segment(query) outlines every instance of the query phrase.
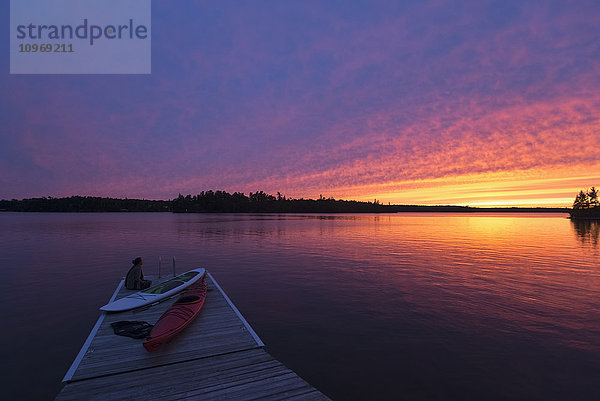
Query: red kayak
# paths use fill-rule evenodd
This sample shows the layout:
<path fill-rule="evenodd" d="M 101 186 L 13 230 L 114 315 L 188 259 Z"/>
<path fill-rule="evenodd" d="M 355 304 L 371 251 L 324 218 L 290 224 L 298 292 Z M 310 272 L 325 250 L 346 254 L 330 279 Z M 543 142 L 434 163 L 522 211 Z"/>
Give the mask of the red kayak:
<path fill-rule="evenodd" d="M 151 331 L 149 336 L 143 343 L 144 348 L 149 352 L 154 352 L 161 346 L 171 341 L 177 334 L 191 323 L 203 306 L 206 296 L 207 289 L 206 278 L 204 275 L 198 282 L 194 284 L 161 316 Z"/>

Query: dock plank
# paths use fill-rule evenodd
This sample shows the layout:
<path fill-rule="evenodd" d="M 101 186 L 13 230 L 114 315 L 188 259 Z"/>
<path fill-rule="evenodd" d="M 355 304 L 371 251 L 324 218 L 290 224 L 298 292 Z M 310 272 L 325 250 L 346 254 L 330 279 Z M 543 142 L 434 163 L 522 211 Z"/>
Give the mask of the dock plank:
<path fill-rule="evenodd" d="M 207 273 L 207 286 L 209 290 L 202 310 L 194 322 L 169 344 L 150 355 L 141 345 L 142 341 L 115 335 L 110 324 L 122 320 L 141 320 L 153 324 L 172 303 L 174 299 L 143 309 L 117 313 L 102 313 L 93 331 L 64 380 L 65 384 L 56 400 L 116 400 L 157 399 L 161 400 L 218 399 L 239 400 L 258 399 L 291 399 L 322 400 L 328 398 L 267 353 L 261 340 L 232 303 L 211 275 Z M 125 289 L 121 284 L 112 299 L 129 295 L 132 291 Z"/>
<path fill-rule="evenodd" d="M 169 366 L 164 366 L 143 370 L 70 383 L 56 399 L 62 401 L 81 399 L 83 393 L 88 400 L 126 400 L 147 399 L 174 400 L 197 399 L 243 399 L 256 398 L 285 399 L 292 395 L 310 395 L 311 399 L 328 399 L 317 391 L 293 372 L 274 359 L 262 349 L 254 349 L 196 361 L 188 361 Z"/>

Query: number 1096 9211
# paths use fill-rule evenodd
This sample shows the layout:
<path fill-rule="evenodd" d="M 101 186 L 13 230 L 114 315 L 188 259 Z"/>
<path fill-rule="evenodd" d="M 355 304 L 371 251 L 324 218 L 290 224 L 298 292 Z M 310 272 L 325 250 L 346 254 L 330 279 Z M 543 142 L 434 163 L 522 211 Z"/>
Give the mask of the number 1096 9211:
<path fill-rule="evenodd" d="M 21 43 L 19 46 L 19 53 L 35 53 L 39 52 L 44 53 L 72 53 L 74 52 L 72 44 L 36 44 L 31 44 L 27 43 L 25 44 Z"/>

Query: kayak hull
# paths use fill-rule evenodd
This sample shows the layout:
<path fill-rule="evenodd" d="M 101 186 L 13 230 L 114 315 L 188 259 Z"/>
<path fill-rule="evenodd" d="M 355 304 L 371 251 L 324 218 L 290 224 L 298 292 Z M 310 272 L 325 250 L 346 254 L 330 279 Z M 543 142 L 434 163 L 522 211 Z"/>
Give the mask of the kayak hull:
<path fill-rule="evenodd" d="M 200 280 L 188 288 L 186 292 L 172 305 L 167 309 L 154 326 L 149 336 L 143 343 L 144 348 L 149 352 L 153 352 L 169 342 L 191 323 L 200 311 L 205 301 L 207 289 L 206 278 L 204 275 Z"/>
<path fill-rule="evenodd" d="M 173 278 L 167 281 L 109 303 L 99 309 L 106 312 L 118 312 L 125 311 L 149 305 L 161 301 L 178 293 L 189 287 L 202 278 L 205 274 L 205 268 L 197 268 L 184 273 Z"/>

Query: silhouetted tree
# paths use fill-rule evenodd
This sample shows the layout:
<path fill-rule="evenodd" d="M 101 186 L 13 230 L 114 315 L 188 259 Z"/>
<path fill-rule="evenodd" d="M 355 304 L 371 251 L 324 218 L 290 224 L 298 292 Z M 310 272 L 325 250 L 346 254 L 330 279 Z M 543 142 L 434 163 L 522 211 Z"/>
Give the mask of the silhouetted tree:
<path fill-rule="evenodd" d="M 593 207 L 599 206 L 598 194 L 598 190 L 594 187 L 592 187 L 588 192 L 587 194 L 590 206 Z"/>
<path fill-rule="evenodd" d="M 587 193 L 582 190 L 576 195 L 576 197 L 573 204 L 573 209 L 582 209 L 586 208 L 589 203 Z"/>

